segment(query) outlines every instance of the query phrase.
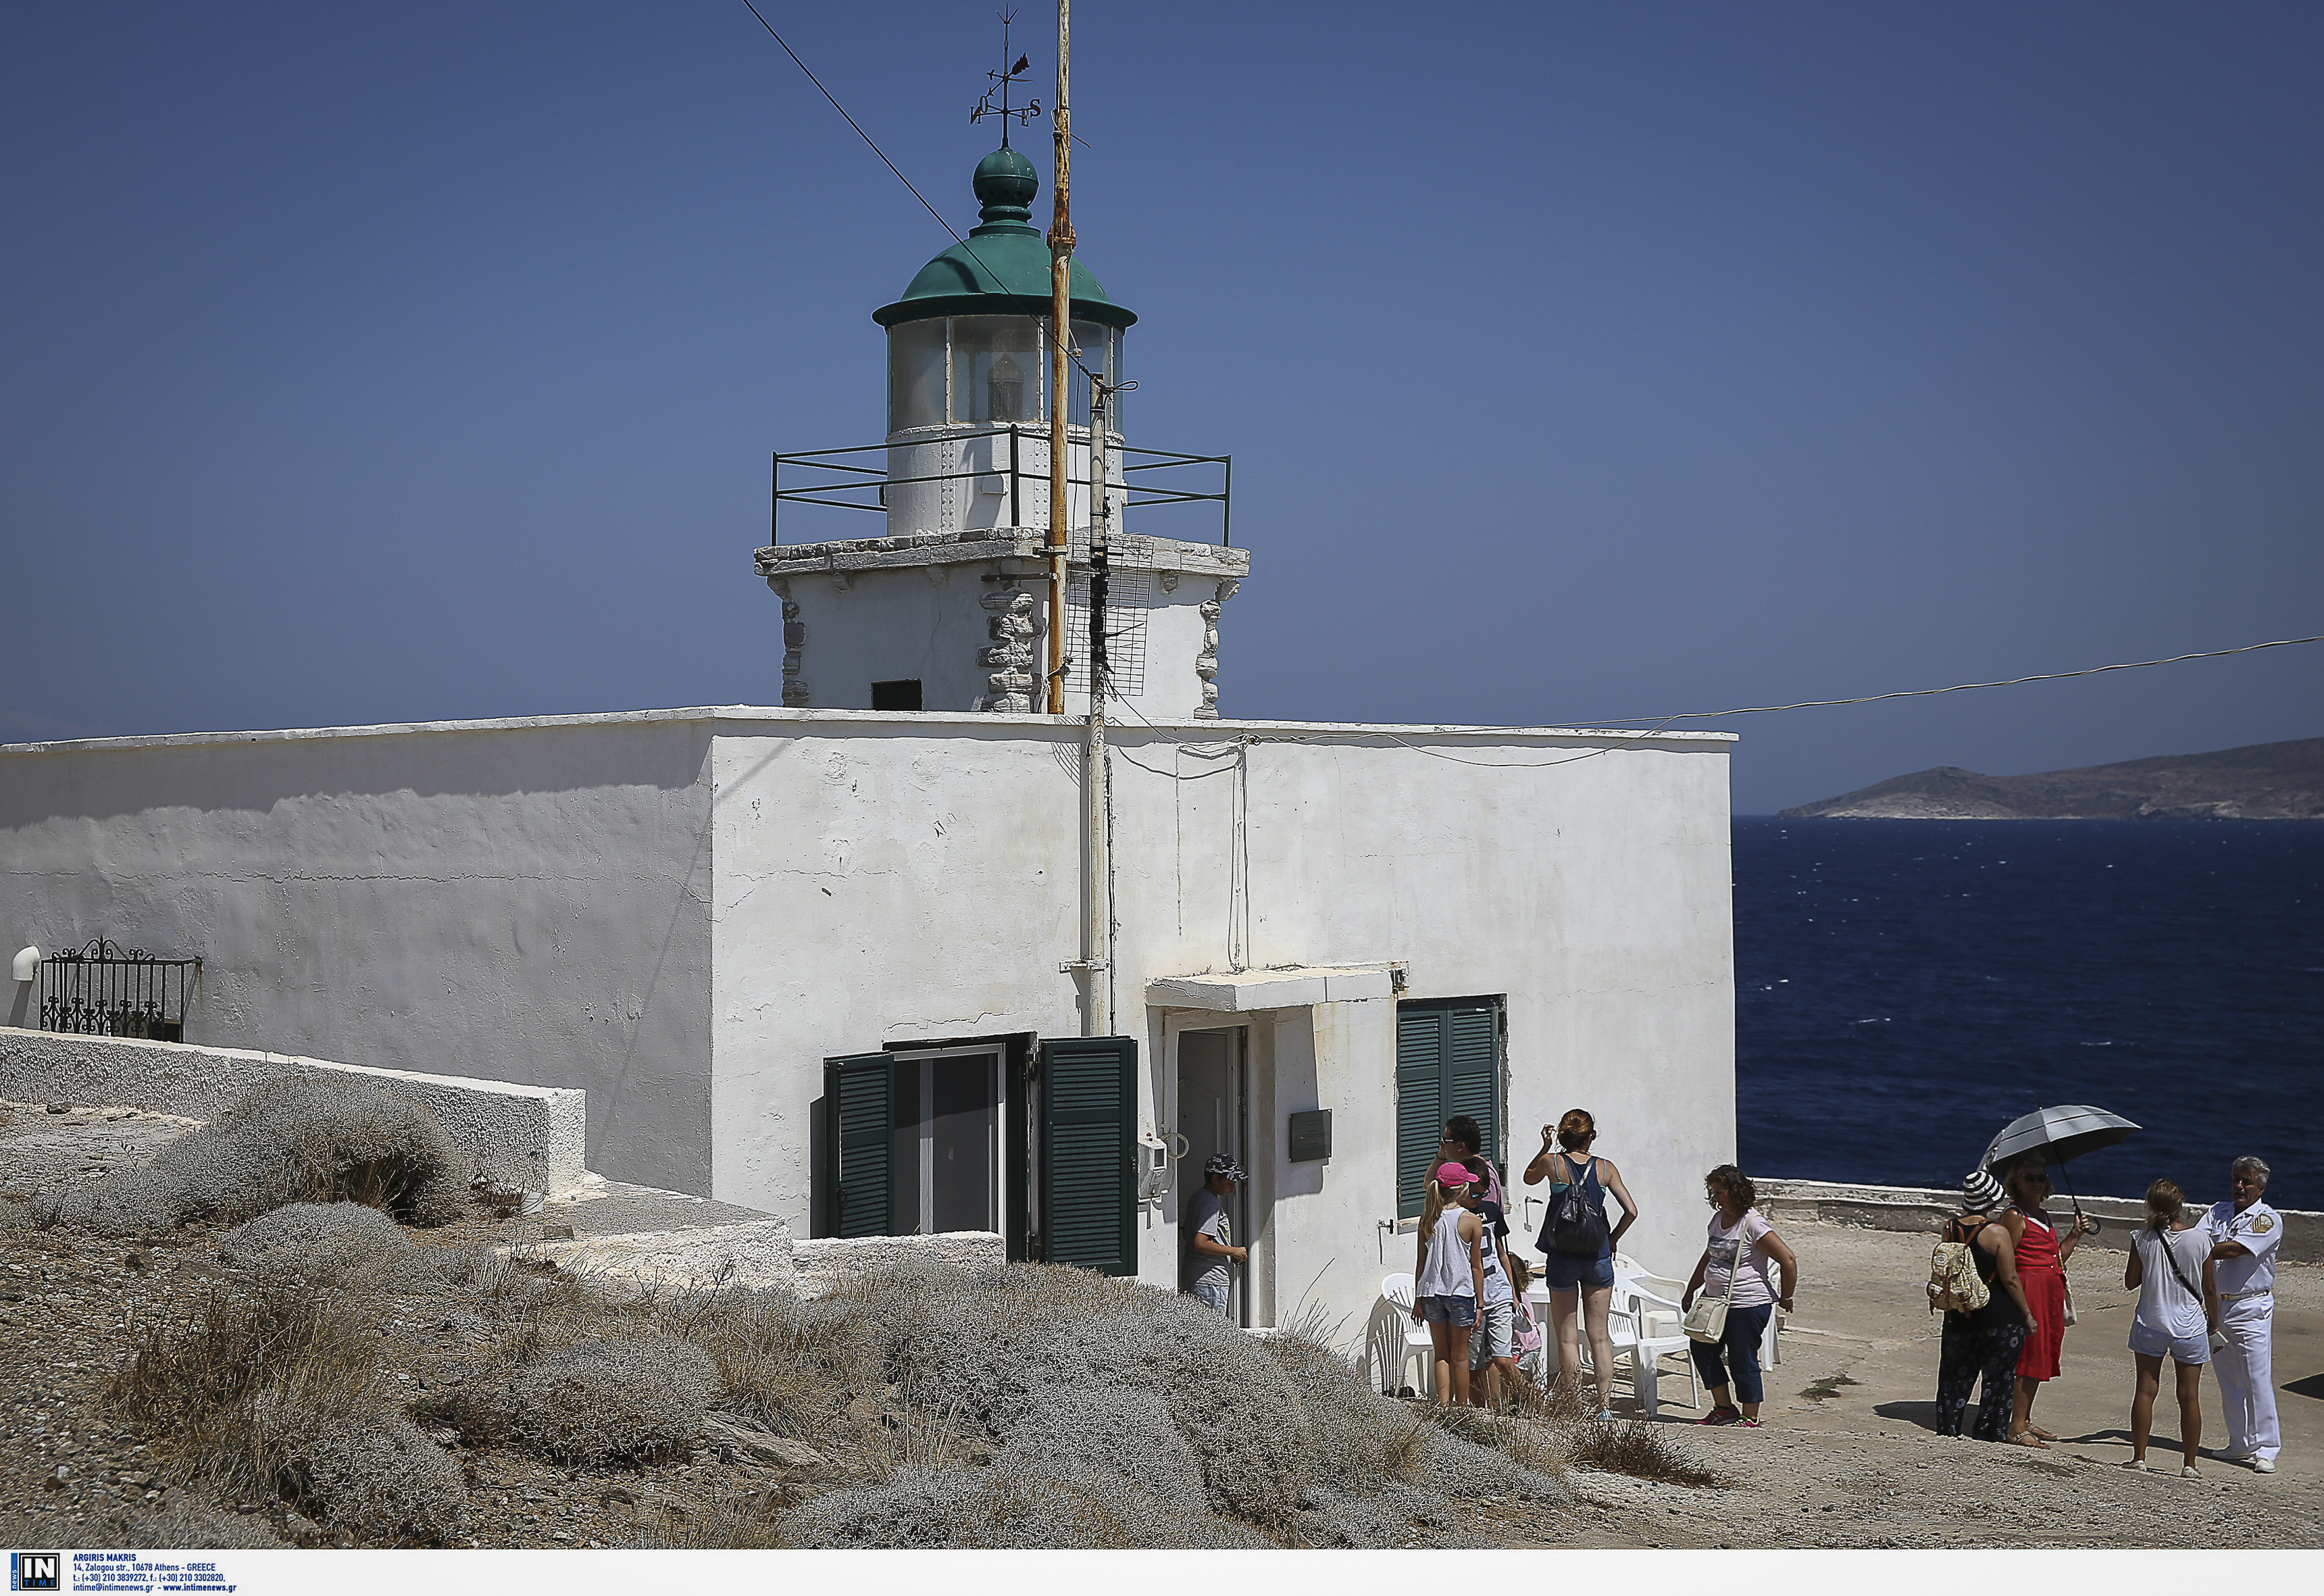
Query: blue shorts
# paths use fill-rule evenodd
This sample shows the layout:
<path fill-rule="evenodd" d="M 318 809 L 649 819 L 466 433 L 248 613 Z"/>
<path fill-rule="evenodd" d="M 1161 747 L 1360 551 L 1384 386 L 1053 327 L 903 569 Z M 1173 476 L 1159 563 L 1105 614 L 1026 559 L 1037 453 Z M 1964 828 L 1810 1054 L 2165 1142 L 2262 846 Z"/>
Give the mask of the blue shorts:
<path fill-rule="evenodd" d="M 1473 1296 L 1451 1295 L 1428 1295 L 1418 1297 L 1418 1305 L 1426 1322 L 1457 1327 L 1471 1327 L 1476 1322 L 1476 1303 Z"/>
<path fill-rule="evenodd" d="M 1542 1282 L 1551 1290 L 1572 1291 L 1582 1287 L 1611 1287 L 1615 1281 L 1610 1254 L 1593 1259 L 1553 1251 L 1547 1254 Z"/>

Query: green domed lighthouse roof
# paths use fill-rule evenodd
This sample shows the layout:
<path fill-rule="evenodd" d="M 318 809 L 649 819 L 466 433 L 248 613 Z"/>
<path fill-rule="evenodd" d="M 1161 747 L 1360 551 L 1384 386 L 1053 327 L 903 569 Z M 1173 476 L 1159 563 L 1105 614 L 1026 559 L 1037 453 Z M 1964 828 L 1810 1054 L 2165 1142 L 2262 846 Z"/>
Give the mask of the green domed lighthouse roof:
<path fill-rule="evenodd" d="M 1028 158 L 1006 145 L 985 157 L 976 167 L 973 185 L 981 205 L 981 226 L 921 268 L 899 300 L 873 312 L 873 320 L 884 328 L 924 318 L 975 314 L 1047 316 L 1052 308 L 1049 249 L 1042 234 L 1029 224 L 1030 208 L 1040 185 L 1038 173 Z M 1121 329 L 1138 319 L 1131 311 L 1111 301 L 1096 279 L 1076 255 L 1070 266 L 1071 310 L 1074 317 Z"/>

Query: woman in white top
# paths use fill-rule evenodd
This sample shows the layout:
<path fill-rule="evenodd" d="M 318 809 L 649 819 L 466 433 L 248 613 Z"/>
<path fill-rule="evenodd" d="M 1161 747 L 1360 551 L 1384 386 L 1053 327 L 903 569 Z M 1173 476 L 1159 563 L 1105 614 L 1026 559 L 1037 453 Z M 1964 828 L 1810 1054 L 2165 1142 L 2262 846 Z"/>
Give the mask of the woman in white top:
<path fill-rule="evenodd" d="M 1714 1407 L 1698 1424 L 1759 1427 L 1763 1385 L 1757 1353 L 1768 1320 L 1776 1310 L 1791 1311 L 1798 1268 L 1796 1256 L 1755 1208 L 1756 1186 L 1738 1167 L 1729 1164 L 1711 1170 L 1705 1178 L 1707 1198 L 1717 1213 L 1708 1225 L 1709 1242 L 1691 1278 L 1682 1304 L 1691 1308 L 1698 1295 L 1727 1296 L 1728 1307 L 1724 1335 L 1719 1342 L 1694 1342 L 1691 1348 L 1700 1376 L 1711 1393 Z M 1770 1284 L 1767 1267 L 1771 1260 L 1781 1268 L 1780 1287 Z M 1736 1401 L 1729 1399 L 1729 1363 Z"/>
<path fill-rule="evenodd" d="M 2201 1424 L 2200 1399 L 2201 1369 L 2210 1359 L 2209 1333 L 2218 1324 L 2218 1305 L 2208 1232 L 2185 1223 L 2181 1188 L 2167 1179 L 2155 1181 L 2146 1193 L 2147 1222 L 2134 1237 L 2124 1287 L 2140 1293 L 2128 1340 L 2138 1370 L 2131 1418 L 2134 1455 L 2124 1466 L 2144 1471 L 2163 1358 L 2173 1360 L 2181 1428 L 2182 1476 L 2195 1477 Z"/>
<path fill-rule="evenodd" d="M 1470 1341 L 1485 1293 L 1481 1256 L 1484 1231 L 1480 1216 L 1461 1205 L 1473 1177 L 1462 1165 L 1448 1162 L 1437 1167 L 1429 1184 L 1418 1230 L 1413 1320 L 1428 1324 L 1434 1352 L 1434 1392 L 1438 1405 L 1470 1406 Z"/>

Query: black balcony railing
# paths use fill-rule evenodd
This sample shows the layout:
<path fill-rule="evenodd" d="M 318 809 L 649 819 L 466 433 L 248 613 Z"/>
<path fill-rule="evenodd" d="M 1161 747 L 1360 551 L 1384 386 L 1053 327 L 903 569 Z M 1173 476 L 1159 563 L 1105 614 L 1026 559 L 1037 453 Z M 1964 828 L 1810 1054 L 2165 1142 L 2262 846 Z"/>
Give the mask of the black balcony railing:
<path fill-rule="evenodd" d="M 124 950 L 101 936 L 83 947 L 49 955 L 42 960 L 40 1028 L 44 1030 L 178 1042 L 182 1040 L 189 983 L 198 975 L 200 958 L 164 959 L 135 948 Z"/>
<path fill-rule="evenodd" d="M 1043 432 L 1007 425 L 976 432 L 946 433 L 926 439 L 928 444 L 1006 438 L 1006 457 L 987 466 L 905 477 L 890 477 L 886 469 L 841 463 L 835 457 L 887 451 L 910 444 L 885 444 L 772 455 L 770 543 L 780 544 L 780 509 L 785 503 L 885 513 L 885 488 L 936 482 L 998 479 L 1005 483 L 1010 526 L 1023 526 L 1023 510 L 1029 503 L 1046 503 L 1049 475 L 1025 463 L 1025 439 L 1044 440 Z M 1128 508 L 1213 503 L 1219 506 L 1219 543 L 1231 548 L 1231 456 L 1206 457 L 1114 444 L 1109 452 L 1121 458 Z M 1153 473 L 1190 472 L 1213 466 L 1221 469 L 1218 491 L 1211 492 L 1185 484 L 1202 480 L 1184 475 L 1158 478 Z M 1069 479 L 1086 492 L 1091 484 L 1086 475 Z"/>

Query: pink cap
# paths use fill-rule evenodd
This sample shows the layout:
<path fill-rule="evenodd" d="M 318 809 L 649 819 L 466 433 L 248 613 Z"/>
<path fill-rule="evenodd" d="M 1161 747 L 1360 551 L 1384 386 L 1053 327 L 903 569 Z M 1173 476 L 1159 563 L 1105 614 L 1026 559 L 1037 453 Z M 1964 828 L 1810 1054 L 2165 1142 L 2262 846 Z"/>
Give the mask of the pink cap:
<path fill-rule="evenodd" d="M 1434 1174 L 1434 1178 L 1439 1185 L 1447 1188 L 1470 1185 L 1477 1179 L 1464 1165 L 1455 1162 L 1448 1162 L 1439 1166 Z"/>

